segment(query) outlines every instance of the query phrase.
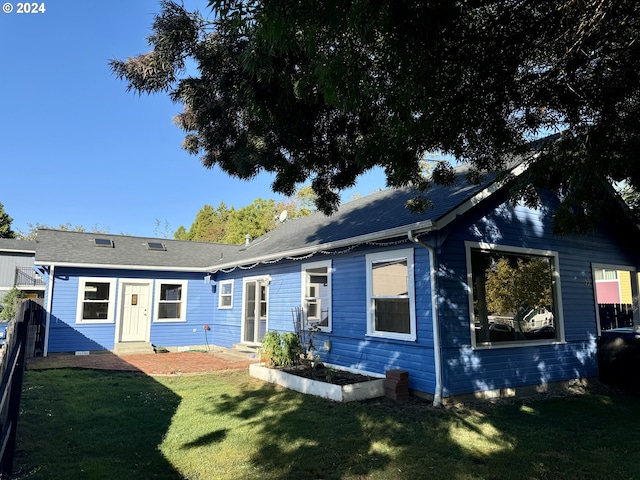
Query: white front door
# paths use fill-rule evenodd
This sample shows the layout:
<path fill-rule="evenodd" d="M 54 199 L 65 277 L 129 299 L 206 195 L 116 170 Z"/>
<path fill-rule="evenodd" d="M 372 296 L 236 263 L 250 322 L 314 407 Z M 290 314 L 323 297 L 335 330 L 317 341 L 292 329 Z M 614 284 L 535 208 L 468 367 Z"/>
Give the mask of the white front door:
<path fill-rule="evenodd" d="M 149 340 L 150 332 L 150 284 L 146 283 L 123 283 L 121 290 L 121 304 L 120 329 L 119 342 L 143 342 Z"/>

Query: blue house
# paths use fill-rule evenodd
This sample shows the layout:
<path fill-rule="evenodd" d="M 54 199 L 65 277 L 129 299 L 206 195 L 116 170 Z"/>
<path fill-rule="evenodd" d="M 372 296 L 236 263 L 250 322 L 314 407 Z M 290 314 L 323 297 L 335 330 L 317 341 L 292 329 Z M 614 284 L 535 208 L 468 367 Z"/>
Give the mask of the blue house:
<path fill-rule="evenodd" d="M 171 347 L 201 344 L 203 324 L 210 325 L 213 344 L 230 348 L 238 344 L 257 346 L 268 330 L 293 331 L 296 318 L 318 327 L 315 343 L 321 361 L 338 367 L 382 376 L 389 369 L 408 370 L 410 388 L 434 397 L 435 402 L 463 395 L 486 396 L 511 395 L 527 389 L 547 387 L 597 376 L 596 340 L 601 331 L 595 286 L 595 272 L 605 269 L 630 272 L 635 298 L 638 292 L 638 253 L 633 244 L 637 235 L 618 203 L 612 201 L 611 214 L 589 235 L 555 237 L 550 231 L 558 197 L 543 191 L 541 207 L 535 209 L 509 200 L 505 184 L 489 178 L 479 186 L 465 182 L 466 166 L 456 167 L 456 180 L 452 186 L 434 186 L 430 194 L 435 206 L 416 216 L 404 206 L 416 193 L 410 189 L 386 190 L 345 204 L 332 217 L 317 214 L 287 222 L 265 235 L 243 246 L 164 241 L 161 251 L 152 251 L 143 243 L 157 240 L 51 231 L 40 232 L 36 263 L 46 268 L 54 282 L 49 282 L 49 352 L 108 349 L 118 351 L 124 344 L 140 341 Z M 130 319 L 143 314 L 132 310 L 134 294 L 146 307 L 147 319 L 130 326 Z M 519 166 L 512 173 L 519 176 L 524 167 Z M 104 247 L 92 242 L 112 242 Z"/>
<path fill-rule="evenodd" d="M 214 286 L 207 275 L 207 262 L 223 256 L 228 249 L 237 250 L 236 246 L 112 235 L 39 229 L 35 263 L 41 266 L 47 281 L 45 300 L 46 315 L 45 354 L 68 352 L 112 351 L 116 353 L 153 352 L 153 345 L 160 346 L 184 347 L 207 344 L 205 325 L 211 324 L 217 303 Z"/>

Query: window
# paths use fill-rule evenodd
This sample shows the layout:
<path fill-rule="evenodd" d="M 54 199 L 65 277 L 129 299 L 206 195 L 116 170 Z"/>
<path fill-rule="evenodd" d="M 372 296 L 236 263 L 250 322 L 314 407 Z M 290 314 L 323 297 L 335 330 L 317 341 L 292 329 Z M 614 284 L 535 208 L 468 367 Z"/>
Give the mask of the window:
<path fill-rule="evenodd" d="M 99 238 L 94 238 L 94 246 L 99 247 L 113 248 L 114 247 L 114 243 L 111 239 Z"/>
<path fill-rule="evenodd" d="M 315 324 L 321 331 L 331 331 L 332 326 L 331 321 L 331 261 L 323 261 L 304 264 L 302 266 L 302 299 L 303 313 L 307 323 Z"/>
<path fill-rule="evenodd" d="M 559 341 L 562 336 L 559 301 L 560 297 L 559 276 L 557 272 L 557 254 L 549 252 L 515 248 L 497 248 L 467 243 L 467 255 L 470 274 L 470 306 L 472 313 L 472 323 L 473 341 L 475 346 L 487 346 L 504 344 Z"/>
<path fill-rule="evenodd" d="M 267 308 L 268 304 L 267 299 L 267 285 L 263 283 L 259 287 L 259 319 L 266 319 L 267 315 Z"/>
<path fill-rule="evenodd" d="M 614 281 L 618 280 L 618 271 L 613 269 L 597 268 L 594 271 L 596 281 Z"/>
<path fill-rule="evenodd" d="M 76 320 L 79 323 L 110 323 L 114 322 L 115 285 L 115 279 L 95 278 L 85 278 L 79 278 L 77 315 Z"/>
<path fill-rule="evenodd" d="M 413 249 L 406 249 L 397 251 L 366 255 L 367 267 L 368 335 L 404 340 L 416 340 L 416 324 L 414 300 Z"/>
<path fill-rule="evenodd" d="M 186 309 L 187 287 L 187 281 L 160 281 L 156 283 L 156 307 L 155 321 L 186 321 Z"/>
<path fill-rule="evenodd" d="M 147 249 L 149 250 L 162 251 L 166 251 L 166 247 L 163 243 L 159 242 L 155 242 L 149 241 L 150 242 L 146 242 Z"/>
<path fill-rule="evenodd" d="M 219 303 L 218 308 L 223 309 L 228 309 L 232 308 L 233 304 L 233 280 L 227 280 L 219 282 Z"/>

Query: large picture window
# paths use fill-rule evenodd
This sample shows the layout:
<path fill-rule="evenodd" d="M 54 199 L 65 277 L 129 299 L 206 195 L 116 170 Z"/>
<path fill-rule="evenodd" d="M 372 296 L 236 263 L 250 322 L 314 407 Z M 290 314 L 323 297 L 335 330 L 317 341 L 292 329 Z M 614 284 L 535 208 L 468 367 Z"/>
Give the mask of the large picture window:
<path fill-rule="evenodd" d="M 155 321 L 186 321 L 187 281 L 159 281 L 156 285 L 156 310 Z"/>
<path fill-rule="evenodd" d="M 559 341 L 562 334 L 559 300 L 559 277 L 557 273 L 557 255 L 549 252 L 510 248 L 492 248 L 468 245 L 468 259 L 470 267 L 470 283 L 473 339 L 476 346 L 486 346 L 499 344 Z"/>
<path fill-rule="evenodd" d="M 413 249 L 404 250 L 367 255 L 367 284 L 368 306 L 368 335 L 378 336 L 403 340 L 416 340 L 416 326 L 414 300 L 413 258 Z"/>
<path fill-rule="evenodd" d="M 116 288 L 115 287 L 115 279 L 93 278 L 85 278 L 79 278 L 77 317 L 77 323 L 110 323 L 114 321 L 114 305 Z"/>
<path fill-rule="evenodd" d="M 322 331 L 331 331 L 332 326 L 331 317 L 331 262 L 329 261 L 302 264 L 302 301 L 304 316 L 306 320 L 307 324 L 314 324 Z"/>

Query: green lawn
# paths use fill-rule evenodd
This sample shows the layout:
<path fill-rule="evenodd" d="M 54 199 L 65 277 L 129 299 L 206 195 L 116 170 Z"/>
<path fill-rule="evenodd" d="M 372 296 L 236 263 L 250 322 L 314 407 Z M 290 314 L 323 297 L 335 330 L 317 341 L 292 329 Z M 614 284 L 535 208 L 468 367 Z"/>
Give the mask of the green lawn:
<path fill-rule="evenodd" d="M 416 400 L 401 405 L 385 399 L 346 404 L 339 404 L 281 389 L 250 378 L 246 371 L 224 372 L 206 375 L 151 378 L 140 374 L 65 369 L 26 372 L 14 470 L 19 478 L 40 479 L 359 479 L 640 479 L 640 398 L 610 394 L 588 395 L 487 407 L 479 411 L 458 408 L 434 409 L 427 402 Z"/>

